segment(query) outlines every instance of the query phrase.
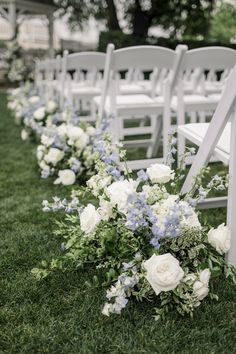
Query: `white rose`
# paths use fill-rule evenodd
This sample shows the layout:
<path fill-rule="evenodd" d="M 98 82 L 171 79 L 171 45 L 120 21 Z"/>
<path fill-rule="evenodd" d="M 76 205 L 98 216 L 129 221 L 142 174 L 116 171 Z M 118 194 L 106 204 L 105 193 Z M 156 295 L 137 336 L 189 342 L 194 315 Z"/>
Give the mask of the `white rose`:
<path fill-rule="evenodd" d="M 38 96 L 33 96 L 29 98 L 29 103 L 33 105 L 39 102 L 40 101 L 40 97 Z"/>
<path fill-rule="evenodd" d="M 94 127 L 90 126 L 88 128 L 87 126 L 86 133 L 90 136 L 94 136 L 96 131 L 96 129 Z"/>
<path fill-rule="evenodd" d="M 199 275 L 199 280 L 196 281 L 193 285 L 193 293 L 197 296 L 198 300 L 202 300 L 208 295 L 209 291 L 209 283 L 210 275 L 210 271 L 208 268 L 201 271 L 201 273 Z"/>
<path fill-rule="evenodd" d="M 77 148 L 82 149 L 87 145 L 89 140 L 89 136 L 85 133 L 83 133 L 79 138 L 79 139 L 75 141 L 75 145 Z"/>
<path fill-rule="evenodd" d="M 65 138 L 67 134 L 67 125 L 64 123 L 61 124 L 61 125 L 57 127 L 57 133 L 59 136 L 60 137 Z"/>
<path fill-rule="evenodd" d="M 88 234 L 94 231 L 94 230 L 101 220 L 101 216 L 92 204 L 88 204 L 84 209 L 80 215 L 80 222 L 81 230 Z"/>
<path fill-rule="evenodd" d="M 20 109 L 15 112 L 15 117 L 19 119 L 20 118 L 22 117 L 22 110 Z"/>
<path fill-rule="evenodd" d="M 42 108 L 39 108 L 35 111 L 33 116 L 34 116 L 35 119 L 40 121 L 41 120 L 45 118 L 45 116 L 46 112 L 45 107 L 40 107 Z"/>
<path fill-rule="evenodd" d="M 76 176 L 74 172 L 73 171 L 69 169 L 64 169 L 66 170 L 60 170 L 58 173 L 58 177 L 54 182 L 54 184 L 60 184 L 60 183 L 66 186 L 74 184 L 76 180 Z"/>
<path fill-rule="evenodd" d="M 44 158 L 47 163 L 50 163 L 54 165 L 55 166 L 64 156 L 64 152 L 56 148 L 50 148 L 48 153 L 46 154 Z"/>
<path fill-rule="evenodd" d="M 46 149 L 45 146 L 41 145 L 40 144 L 37 148 L 36 155 L 38 160 L 42 160 L 43 157 Z"/>
<path fill-rule="evenodd" d="M 69 139 L 73 141 L 75 141 L 79 139 L 81 135 L 85 134 L 84 133 L 84 131 L 79 127 L 74 126 L 70 125 L 68 125 L 67 128 L 67 134 Z"/>
<path fill-rule="evenodd" d="M 41 139 L 41 143 L 46 146 L 49 147 L 54 142 L 54 138 L 48 136 L 44 134 L 42 134 Z"/>
<path fill-rule="evenodd" d="M 113 205 L 113 206 L 117 205 L 118 210 L 124 212 L 127 202 L 128 196 L 136 191 L 137 186 L 137 182 L 131 179 L 132 180 L 128 180 L 113 182 L 107 189 L 107 193 Z"/>
<path fill-rule="evenodd" d="M 67 122 L 70 118 L 71 113 L 68 111 L 64 111 L 63 113 L 62 111 L 61 117 L 62 121 Z"/>
<path fill-rule="evenodd" d="M 146 274 L 146 278 L 150 284 L 157 295 L 163 291 L 169 291 L 175 289 L 178 285 L 184 276 L 184 271 L 180 266 L 178 260 L 169 253 L 161 255 L 153 255 L 151 258 L 144 262 L 144 267 L 147 272 Z"/>
<path fill-rule="evenodd" d="M 47 102 L 46 107 L 46 111 L 50 114 L 54 113 L 56 111 L 57 107 L 57 106 L 56 102 L 55 102 L 51 100 Z"/>
<path fill-rule="evenodd" d="M 170 168 L 170 167 L 163 164 L 153 164 L 146 170 L 147 174 L 150 179 L 152 183 L 166 183 L 173 179 L 174 175 L 173 171 Z"/>
<path fill-rule="evenodd" d="M 16 109 L 17 105 L 18 107 L 18 102 L 16 101 L 10 101 L 9 103 L 8 101 L 7 108 L 12 110 Z"/>
<path fill-rule="evenodd" d="M 23 141 L 27 140 L 29 136 L 28 132 L 24 129 L 22 129 L 21 134 L 21 138 Z"/>
<path fill-rule="evenodd" d="M 11 91 L 10 91 L 12 96 L 16 96 L 16 95 L 20 94 L 21 90 L 20 86 L 19 88 L 12 89 Z"/>
<path fill-rule="evenodd" d="M 41 162 L 40 160 L 39 166 L 42 170 L 49 171 L 50 169 L 50 167 L 45 163 L 46 162 L 42 160 Z"/>
<path fill-rule="evenodd" d="M 220 225 L 215 229 L 211 229 L 208 233 L 208 242 L 216 249 L 218 253 L 222 255 L 227 252 L 229 251 L 231 243 L 231 234 L 229 229 L 224 223 Z"/>

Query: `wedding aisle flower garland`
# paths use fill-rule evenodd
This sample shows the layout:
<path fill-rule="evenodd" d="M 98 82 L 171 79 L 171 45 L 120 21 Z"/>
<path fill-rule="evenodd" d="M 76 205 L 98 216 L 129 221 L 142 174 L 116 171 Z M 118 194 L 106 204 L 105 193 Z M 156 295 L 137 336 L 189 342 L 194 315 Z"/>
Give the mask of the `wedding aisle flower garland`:
<path fill-rule="evenodd" d="M 201 225 L 196 208 L 197 203 L 205 198 L 213 190 L 221 191 L 227 187 L 227 179 L 215 175 L 204 189 L 202 182 L 209 169 L 203 169 L 193 182 L 192 190 L 186 195 L 181 195 L 180 190 L 184 176 L 184 159 L 191 154 L 193 149 L 187 151 L 179 168 L 175 172 L 170 168 L 175 152 L 175 140 L 172 136 L 166 164 L 155 164 L 134 174 L 125 167 L 122 171 L 120 166 L 126 166 L 126 152 L 119 143 L 114 143 L 112 136 L 108 133 L 109 121 L 103 119 L 99 130 L 87 123 L 80 121 L 78 116 L 70 106 L 61 113 L 55 100 L 47 99 L 47 95 L 40 96 L 34 86 L 26 84 L 19 89 L 13 91 L 9 99 L 8 107 L 14 112 L 17 122 L 24 125 L 21 135 L 24 141 L 32 134 L 39 142 L 36 155 L 42 178 L 54 176 L 54 184 L 72 185 L 79 181 L 85 181 L 87 186 L 73 189 L 70 199 L 61 199 L 55 196 L 52 201 L 43 200 L 43 212 L 65 211 L 65 221 L 57 223 L 55 234 L 62 239 L 61 257 L 48 261 L 42 261 L 41 267 L 32 269 L 32 274 L 39 280 L 58 270 L 65 271 L 69 269 L 73 271 L 89 266 L 101 274 L 85 281 L 88 286 L 106 286 L 105 304 L 101 311 L 103 315 L 119 314 L 132 299 L 150 301 L 154 309 L 155 319 L 163 319 L 169 311 L 175 310 L 182 315 L 188 314 L 192 316 L 195 310 L 208 295 L 212 299 L 219 299 L 213 290 L 214 279 L 224 275 L 236 283 L 236 268 L 226 263 L 224 255 L 230 250 L 230 230 L 223 223 L 214 229 L 209 226 Z"/>
<path fill-rule="evenodd" d="M 107 121 L 103 121 L 100 130 L 96 130 L 92 125 L 80 120 L 77 113 L 73 110 L 71 106 L 67 106 L 62 112 L 59 111 L 57 103 L 51 99 L 47 99 L 47 91 L 43 96 L 39 96 L 38 92 L 32 84 L 27 84 L 17 89 L 13 90 L 9 96 L 8 108 L 12 110 L 16 118 L 18 124 L 22 124 L 24 127 L 21 132 L 21 136 L 22 140 L 26 140 L 32 137 L 36 140 L 37 145 L 36 155 L 42 178 L 55 177 L 54 184 L 71 185 L 78 182 L 83 183 L 96 173 L 95 162 L 97 158 L 97 154 L 94 150 L 95 142 L 103 139 L 109 141 L 110 149 L 115 148 L 106 132 L 109 124 Z"/>
<path fill-rule="evenodd" d="M 51 202 L 44 200 L 43 207 L 44 212 L 64 210 L 66 214 L 65 221 L 58 224 L 55 234 L 63 239 L 61 246 L 62 256 L 49 262 L 42 261 L 42 268 L 35 268 L 31 271 L 38 280 L 44 278 L 56 270 L 75 270 L 88 266 L 101 271 L 101 277 L 94 277 L 93 282 L 87 281 L 90 286 L 107 286 L 106 301 L 102 310 L 103 315 L 119 314 L 134 297 L 139 301 L 148 300 L 153 304 L 156 319 L 164 318 L 169 311 L 174 310 L 182 315 L 187 314 L 192 316 L 194 311 L 201 303 L 204 298 L 208 296 L 212 299 L 219 298 L 214 294 L 212 285 L 217 277 L 225 275 L 236 283 L 236 269 L 226 263 L 223 255 L 230 249 L 230 233 L 227 227 L 223 224 L 214 229 L 201 225 L 195 208 L 197 201 L 202 200 L 212 189 L 221 190 L 225 188 L 225 180 L 216 175 L 205 189 L 200 184 L 204 175 L 208 170 L 204 170 L 196 179 L 192 192 L 184 196 L 177 191 L 183 179 L 183 172 L 181 168 L 174 172 L 169 166 L 161 164 L 151 165 L 146 171 L 140 170 L 135 178 L 128 170 L 120 171 L 118 161 L 124 159 L 125 153 L 121 149 L 115 154 L 107 150 L 108 144 L 102 140 L 95 147 L 100 157 L 96 166 L 98 173 L 90 178 L 85 189 L 73 189 L 70 201 L 56 197 Z M 86 195 L 92 202 L 83 204 Z"/>

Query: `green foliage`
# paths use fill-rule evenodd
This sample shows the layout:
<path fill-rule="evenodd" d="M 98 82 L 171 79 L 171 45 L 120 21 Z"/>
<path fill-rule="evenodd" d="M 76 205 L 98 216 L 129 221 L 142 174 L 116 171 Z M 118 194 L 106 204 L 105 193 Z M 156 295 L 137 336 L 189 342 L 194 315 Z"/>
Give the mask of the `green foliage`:
<path fill-rule="evenodd" d="M 106 24 L 107 30 L 116 30 L 122 33 L 122 27 L 119 22 L 123 20 L 125 28 L 130 30 L 133 36 L 147 38 L 149 27 L 158 25 L 169 32 L 171 38 L 176 38 L 180 36 L 188 38 L 194 38 L 198 36 L 204 37 L 208 32 L 211 14 L 214 8 L 214 1 L 210 0 L 193 0 L 189 1 L 183 0 L 165 0 L 167 1 L 153 0 L 150 2 L 143 0 L 138 0 L 134 1 L 130 0 L 120 3 L 113 0 L 53 0 L 61 9 L 62 14 L 67 13 L 70 23 L 74 26 L 82 26 L 92 16 Z"/>
<path fill-rule="evenodd" d="M 209 38 L 219 41 L 227 43 L 236 38 L 236 6 L 228 3 L 223 3 L 217 8 L 216 12 L 212 18 L 210 26 L 210 29 Z"/>
<path fill-rule="evenodd" d="M 130 34 L 125 34 L 119 31 L 105 31 L 100 33 L 99 39 L 98 50 L 105 51 L 108 43 L 113 43 L 117 49 L 120 48 L 137 45 L 155 45 L 160 46 L 167 47 L 171 49 L 175 49 L 178 44 L 183 44 L 187 45 L 189 49 L 193 49 L 202 47 L 213 46 L 226 46 L 231 48 L 236 49 L 236 44 L 231 43 L 218 40 L 207 37 L 207 38 L 203 40 L 191 39 L 185 39 L 181 40 L 166 38 L 158 37 L 150 37 L 152 36 L 146 38 L 142 37 L 135 37 Z"/>
<path fill-rule="evenodd" d="M 149 251 L 149 247 L 146 246 L 146 240 L 148 235 L 144 233 L 134 233 L 125 226 L 121 219 L 115 220 L 108 222 L 101 222 L 97 228 L 92 234 L 86 235 L 81 231 L 78 216 L 67 215 L 66 221 L 57 223 L 58 227 L 54 233 L 62 239 L 63 239 L 62 248 L 64 250 L 61 256 L 57 260 L 53 259 L 50 263 L 43 261 L 41 264 L 43 268 L 34 268 L 32 272 L 36 277 L 37 279 L 44 278 L 52 271 L 57 269 L 61 269 L 65 270 L 79 268 L 89 265 L 98 269 L 104 269 L 107 274 L 107 278 L 110 278 L 110 269 L 114 270 L 114 275 L 116 275 L 122 264 L 122 262 L 128 261 L 141 249 Z"/>

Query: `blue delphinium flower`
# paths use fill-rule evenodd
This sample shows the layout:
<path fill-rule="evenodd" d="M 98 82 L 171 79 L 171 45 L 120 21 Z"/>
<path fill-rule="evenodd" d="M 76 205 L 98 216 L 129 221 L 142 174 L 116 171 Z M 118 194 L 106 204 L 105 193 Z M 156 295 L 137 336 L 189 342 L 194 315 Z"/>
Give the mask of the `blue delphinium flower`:
<path fill-rule="evenodd" d="M 147 181 L 148 180 L 148 176 L 146 172 L 144 170 L 140 170 L 139 172 L 138 170 L 137 177 L 138 175 L 138 180 L 141 181 Z"/>
<path fill-rule="evenodd" d="M 72 164 L 71 166 L 71 170 L 76 173 L 80 170 L 81 166 L 81 161 L 80 161 L 77 159 L 75 159 Z"/>

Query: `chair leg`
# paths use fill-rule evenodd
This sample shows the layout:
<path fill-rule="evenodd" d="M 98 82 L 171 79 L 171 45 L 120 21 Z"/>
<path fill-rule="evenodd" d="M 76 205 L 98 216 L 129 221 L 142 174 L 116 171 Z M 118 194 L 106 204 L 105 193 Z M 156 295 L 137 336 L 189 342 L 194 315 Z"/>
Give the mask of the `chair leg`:
<path fill-rule="evenodd" d="M 178 140 L 177 147 L 178 153 L 177 151 L 178 159 L 178 165 L 180 165 L 180 162 L 184 154 L 185 150 L 186 143 L 186 139 L 180 134 L 178 134 Z M 184 125 L 185 123 L 185 111 L 184 106 L 180 105 L 179 107 L 178 105 L 177 116 L 177 125 Z"/>
<path fill-rule="evenodd" d="M 200 113 L 199 111 L 199 122 L 201 123 L 205 123 L 206 121 L 206 112 L 201 111 Z"/>
<path fill-rule="evenodd" d="M 189 113 L 190 117 L 190 123 L 196 123 L 197 121 L 197 112 L 191 112 Z"/>
<path fill-rule="evenodd" d="M 153 121 L 155 118 L 155 121 L 153 125 L 153 133 L 151 139 L 151 143 L 149 147 L 148 148 L 146 156 L 149 160 L 151 157 L 155 157 L 159 147 L 161 139 L 163 126 L 162 121 L 162 117 L 160 116 L 156 116 L 158 117 L 153 117 L 150 119 L 154 118 Z"/>
<path fill-rule="evenodd" d="M 227 216 L 227 224 L 231 232 L 231 247 L 228 254 L 228 262 L 236 267 L 236 220 L 235 216 L 236 204 L 236 112 L 235 110 L 231 124 L 231 139 L 230 154 L 229 177 L 230 175 L 229 182 L 228 193 Z"/>

